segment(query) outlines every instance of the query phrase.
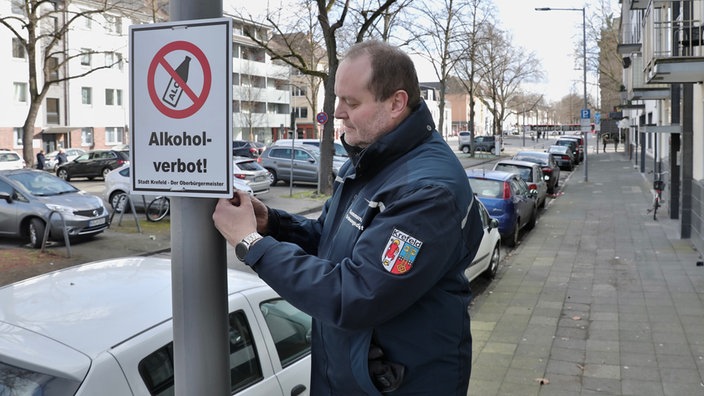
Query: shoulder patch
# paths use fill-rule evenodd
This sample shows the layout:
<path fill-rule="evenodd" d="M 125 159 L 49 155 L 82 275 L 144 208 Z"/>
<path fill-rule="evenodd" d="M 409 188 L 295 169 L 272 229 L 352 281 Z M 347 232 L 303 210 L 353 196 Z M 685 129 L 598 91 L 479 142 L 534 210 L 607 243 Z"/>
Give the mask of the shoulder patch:
<path fill-rule="evenodd" d="M 385 269 L 392 274 L 401 275 L 411 270 L 414 261 L 423 243 L 423 242 L 397 229 L 394 229 L 387 243 L 382 256 L 382 263 Z"/>

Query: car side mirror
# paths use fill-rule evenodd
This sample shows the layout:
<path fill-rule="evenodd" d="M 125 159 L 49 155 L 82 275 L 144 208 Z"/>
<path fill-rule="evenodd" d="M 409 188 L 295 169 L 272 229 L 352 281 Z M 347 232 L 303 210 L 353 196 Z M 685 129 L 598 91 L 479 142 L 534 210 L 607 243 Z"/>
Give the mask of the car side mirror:
<path fill-rule="evenodd" d="M 5 192 L 0 192 L 0 199 L 4 199 L 7 203 L 11 203 L 13 202 L 13 198 L 12 197 L 9 193 Z"/>

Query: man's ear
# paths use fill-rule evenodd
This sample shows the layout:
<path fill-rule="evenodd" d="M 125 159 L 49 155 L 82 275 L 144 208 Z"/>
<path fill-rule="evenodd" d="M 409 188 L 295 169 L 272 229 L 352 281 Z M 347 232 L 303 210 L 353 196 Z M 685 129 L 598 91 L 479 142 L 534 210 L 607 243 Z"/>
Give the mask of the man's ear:
<path fill-rule="evenodd" d="M 391 112 L 391 116 L 396 117 L 405 116 L 406 112 L 408 108 L 408 93 L 404 90 L 398 90 L 392 95 Z"/>

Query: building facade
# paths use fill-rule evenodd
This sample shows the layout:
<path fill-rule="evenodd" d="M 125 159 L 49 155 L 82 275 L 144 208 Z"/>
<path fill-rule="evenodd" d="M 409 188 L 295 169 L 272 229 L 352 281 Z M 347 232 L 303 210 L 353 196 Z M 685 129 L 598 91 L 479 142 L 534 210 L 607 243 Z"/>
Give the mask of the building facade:
<path fill-rule="evenodd" d="M 630 159 L 651 182 L 656 175 L 662 175 L 666 182 L 665 197 L 670 218 L 678 220 L 681 239 L 690 239 L 699 250 L 704 250 L 704 87 L 704 0 L 668 1 L 625 0 L 621 3 L 622 11 L 618 49 L 623 58 L 622 119 L 619 124 L 626 134 Z"/>

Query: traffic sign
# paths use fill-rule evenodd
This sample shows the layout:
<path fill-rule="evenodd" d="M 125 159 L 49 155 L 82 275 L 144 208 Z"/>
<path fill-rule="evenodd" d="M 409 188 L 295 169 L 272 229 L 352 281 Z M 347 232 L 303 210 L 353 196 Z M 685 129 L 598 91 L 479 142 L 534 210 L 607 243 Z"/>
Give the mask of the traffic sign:
<path fill-rule="evenodd" d="M 595 112 L 594 121 L 597 124 L 601 123 L 600 122 L 600 112 Z"/>
<path fill-rule="evenodd" d="M 139 193 L 191 197 L 232 197 L 233 191 L 231 141 L 232 143 L 232 20 L 228 17 L 130 26 L 131 180 L 131 191 Z"/>
<path fill-rule="evenodd" d="M 316 116 L 317 123 L 324 124 L 328 121 L 328 115 L 324 112 L 319 112 Z"/>
<path fill-rule="evenodd" d="M 582 109 L 581 112 L 581 119 L 589 119 L 591 118 L 590 113 L 590 109 Z"/>

